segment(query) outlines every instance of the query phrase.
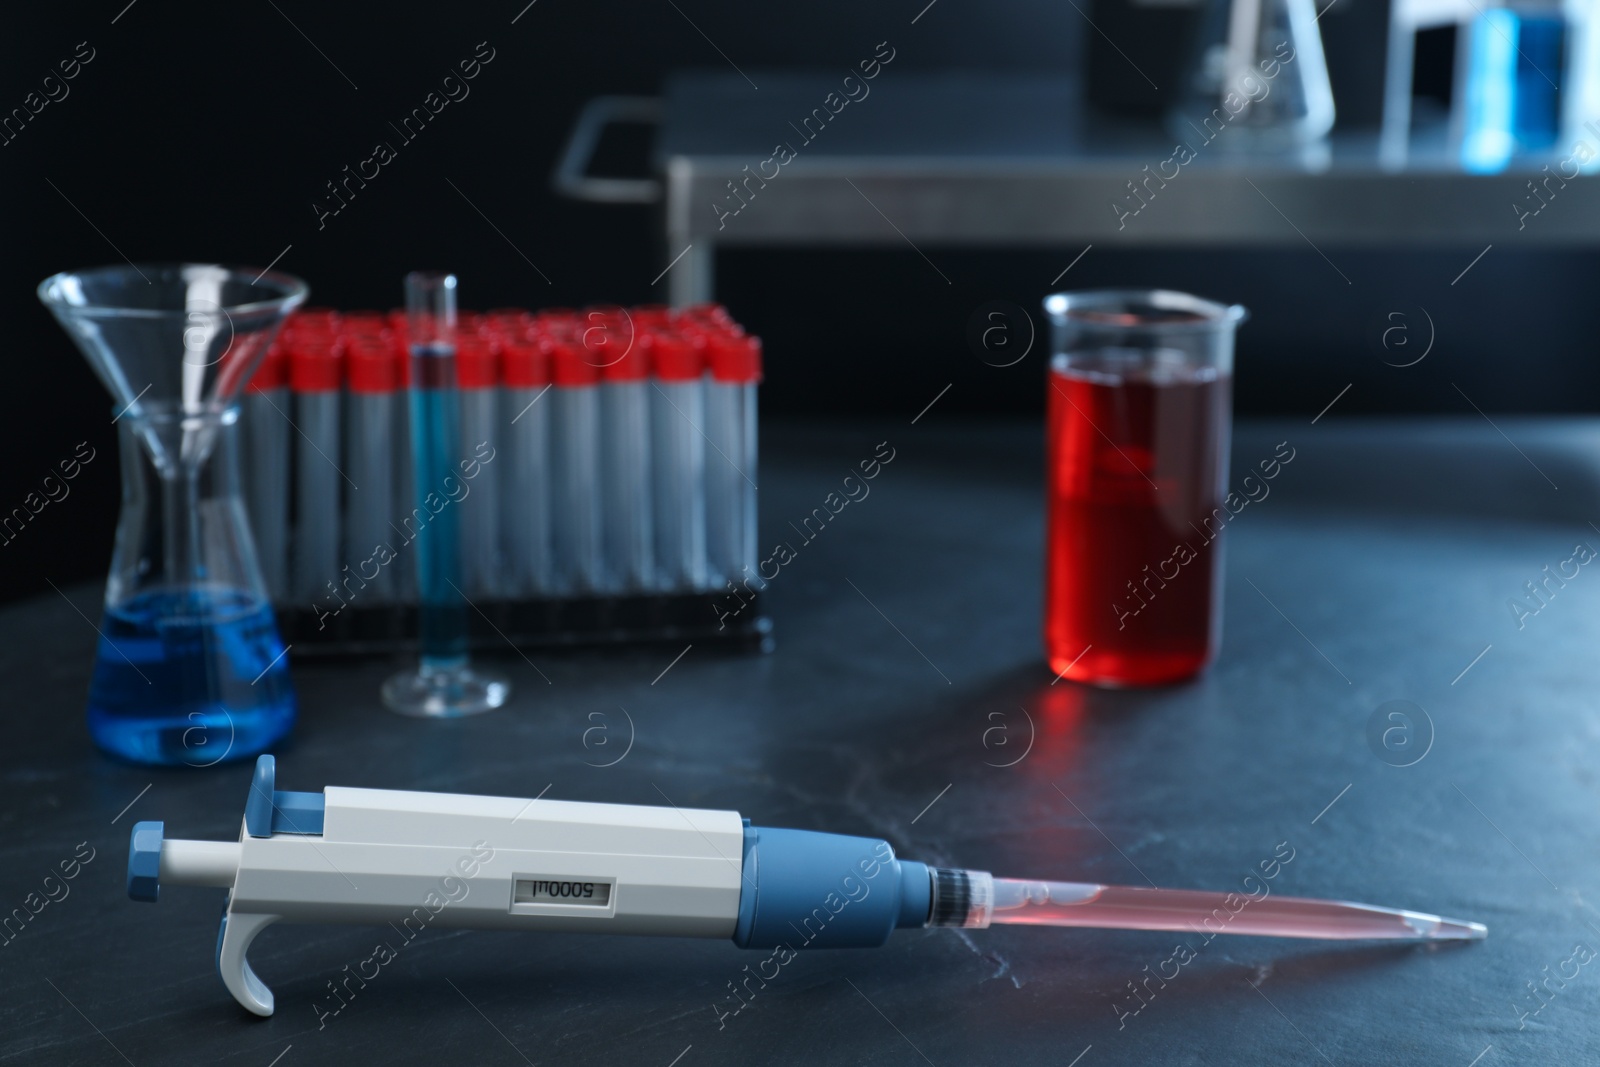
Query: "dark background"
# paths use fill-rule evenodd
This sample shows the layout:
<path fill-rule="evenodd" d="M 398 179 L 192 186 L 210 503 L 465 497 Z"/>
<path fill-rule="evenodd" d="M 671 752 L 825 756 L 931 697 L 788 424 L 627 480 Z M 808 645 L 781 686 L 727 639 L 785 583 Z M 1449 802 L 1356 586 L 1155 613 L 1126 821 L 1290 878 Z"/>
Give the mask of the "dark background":
<path fill-rule="evenodd" d="M 300 0 L 253 0 L 231 5 L 112 0 L 90 4 L 14 6 L 0 40 L 0 114 L 11 110 L 85 40 L 96 57 L 14 142 L 0 148 L 0 186 L 7 193 L 0 301 L 14 334 L 8 386 L 0 396 L 0 511 L 9 511 L 84 440 L 99 451 L 64 505 L 51 505 L 0 551 L 0 599 L 102 574 L 115 519 L 117 470 L 109 399 L 32 292 L 53 271 L 122 260 L 213 260 L 264 265 L 292 245 L 277 265 L 310 281 L 314 303 L 350 308 L 394 305 L 404 270 L 438 264 L 459 271 L 467 307 L 660 301 L 652 281 L 667 261 L 654 208 L 566 202 L 550 192 L 549 171 L 578 106 L 596 93 L 654 93 L 668 69 L 726 65 L 717 48 L 744 69 L 849 66 L 881 39 L 894 43 L 897 68 L 1052 72 L 1089 82 L 1087 95 L 1104 111 L 1149 116 L 1162 105 L 1088 23 L 1088 16 L 1147 70 L 1171 69 L 1193 14 L 1186 9 L 941 0 L 909 26 L 927 0 L 747 4 L 710 0 L 581 5 L 562 0 L 503 3 L 316 5 Z M 1475 267 L 1473 288 L 1446 285 L 1480 248 L 1341 249 L 1335 258 L 1354 284 L 1340 285 L 1316 251 L 1093 250 L 1070 274 L 1071 286 L 1162 285 L 1247 304 L 1255 316 L 1240 336 L 1236 404 L 1241 415 L 1315 413 L 1347 383 L 1355 383 L 1330 418 L 1389 412 L 1471 413 L 1452 381 L 1490 412 L 1588 411 L 1600 388 L 1592 350 L 1594 258 L 1590 253 L 1520 250 L 1510 241 Z M 1039 356 L 1002 370 L 976 360 L 964 341 L 967 317 L 989 299 L 1032 308 L 1079 248 L 1031 251 L 928 249 L 954 286 L 941 285 L 914 251 L 734 251 L 719 260 L 720 297 L 768 345 L 764 416 L 822 416 L 904 408 L 907 397 L 957 384 L 940 404 L 943 416 L 1040 413 Z M 355 164 L 484 40 L 496 51 L 463 101 L 452 104 L 323 230 L 311 206 L 342 167 Z M 1386 4 L 1339 0 L 1322 21 L 1343 131 L 1376 122 Z M 1438 356 L 1404 372 L 1383 365 L 1372 344 L 1386 310 L 1425 303 L 1438 325 Z M 649 141 L 624 135 L 607 144 L 600 163 L 620 174 L 644 169 Z M 452 181 L 504 234 L 499 236 L 451 185 Z M 548 275 L 547 284 L 506 239 Z"/>

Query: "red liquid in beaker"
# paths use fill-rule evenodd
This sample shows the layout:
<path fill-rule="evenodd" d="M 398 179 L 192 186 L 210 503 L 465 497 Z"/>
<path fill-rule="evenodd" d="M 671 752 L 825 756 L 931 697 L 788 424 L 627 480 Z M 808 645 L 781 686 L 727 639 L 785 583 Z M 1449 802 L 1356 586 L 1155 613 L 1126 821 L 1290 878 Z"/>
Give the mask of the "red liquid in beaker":
<path fill-rule="evenodd" d="M 1149 685 L 1179 681 L 1197 674 L 1213 659 L 1220 639 L 1222 532 L 1230 517 L 1222 505 L 1229 435 L 1231 376 L 1184 360 L 1151 363 L 1114 351 L 1058 357 L 1049 375 L 1047 580 L 1044 637 L 1051 671 L 1068 679 L 1103 685 Z"/>

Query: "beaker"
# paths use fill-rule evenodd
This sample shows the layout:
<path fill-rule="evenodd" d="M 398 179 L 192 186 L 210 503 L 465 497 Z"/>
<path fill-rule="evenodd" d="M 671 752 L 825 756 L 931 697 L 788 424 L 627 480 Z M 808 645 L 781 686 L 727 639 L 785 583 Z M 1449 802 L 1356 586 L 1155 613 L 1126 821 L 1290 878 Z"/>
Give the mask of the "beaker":
<path fill-rule="evenodd" d="M 1175 106 L 1168 118 L 1168 130 L 1198 154 L 1214 141 L 1219 150 L 1263 151 L 1303 149 L 1321 140 L 1331 130 L 1335 117 L 1334 102 L 1318 25 L 1315 0 L 1207 0 Z"/>
<path fill-rule="evenodd" d="M 148 764 L 207 766 L 260 753 L 287 735 L 297 710 L 286 659 L 249 533 L 238 477 L 236 430 L 239 406 L 209 402 L 187 413 L 170 401 L 158 401 L 118 420 L 123 494 L 99 643 L 90 689 L 88 719 L 93 740 L 110 753 Z"/>
<path fill-rule="evenodd" d="M 1168 290 L 1117 290 L 1052 294 L 1044 303 L 1052 323 L 1052 361 L 1048 372 L 1047 555 L 1044 637 L 1050 670 L 1061 678 L 1107 686 L 1155 685 L 1189 679 L 1214 660 L 1220 643 L 1223 533 L 1236 511 L 1226 506 L 1234 331 L 1246 311 Z"/>
<path fill-rule="evenodd" d="M 37 295 L 76 343 L 116 402 L 112 414 L 119 431 L 123 497 L 90 696 L 89 721 L 94 742 L 110 753 L 149 764 L 204 766 L 253 756 L 285 736 L 296 712 L 284 654 L 251 538 L 239 486 L 235 440 L 238 411 L 232 402 L 256 369 L 281 321 L 306 295 L 305 283 L 284 274 L 204 264 L 130 265 L 58 274 L 41 283 Z"/>

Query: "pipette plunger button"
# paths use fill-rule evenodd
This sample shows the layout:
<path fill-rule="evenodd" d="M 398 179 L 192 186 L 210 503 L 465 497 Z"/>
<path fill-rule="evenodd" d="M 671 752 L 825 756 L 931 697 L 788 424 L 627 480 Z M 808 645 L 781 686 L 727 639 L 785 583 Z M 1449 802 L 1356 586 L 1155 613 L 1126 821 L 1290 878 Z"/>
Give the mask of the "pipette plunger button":
<path fill-rule="evenodd" d="M 157 902 L 159 895 L 159 864 L 164 836 L 164 823 L 160 821 L 139 821 L 133 826 L 130 836 L 130 848 L 126 882 L 129 899 L 145 902 Z"/>

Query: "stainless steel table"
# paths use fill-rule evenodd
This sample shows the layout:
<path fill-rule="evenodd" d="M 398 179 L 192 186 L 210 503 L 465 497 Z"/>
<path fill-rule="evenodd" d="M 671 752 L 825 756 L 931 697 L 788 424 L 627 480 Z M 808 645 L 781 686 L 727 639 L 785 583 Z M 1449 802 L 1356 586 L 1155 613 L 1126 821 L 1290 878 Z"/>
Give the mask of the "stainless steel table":
<path fill-rule="evenodd" d="M 1484 245 L 1493 242 L 1547 247 L 1600 245 L 1600 183 L 1588 177 L 1541 186 L 1550 203 L 1536 215 L 1518 216 L 1541 205 L 1527 185 L 1570 153 L 1489 176 L 1463 173 L 1440 138 L 1424 136 L 1402 166 L 1381 165 L 1377 131 L 1335 136 L 1324 153 L 1278 158 L 1247 157 L 1231 151 L 1226 127 L 1208 143 L 1196 131 L 1190 162 L 1173 161 L 1176 139 L 1158 126 L 1111 123 L 1088 115 L 1070 84 L 1060 80 L 911 72 L 889 64 L 868 85 L 869 93 L 832 114 L 825 102 L 847 73 L 685 73 L 669 79 L 661 100 L 601 100 L 589 111 L 558 175 L 558 188 L 595 199 L 662 199 L 672 302 L 682 304 L 713 297 L 715 249 L 725 246 L 1075 246 Z M 654 180 L 598 181 L 581 177 L 585 158 L 607 117 L 660 121 Z M 768 164 L 780 142 L 791 147 L 793 159 Z M 1600 155 L 1600 135 L 1590 135 L 1588 148 Z"/>

